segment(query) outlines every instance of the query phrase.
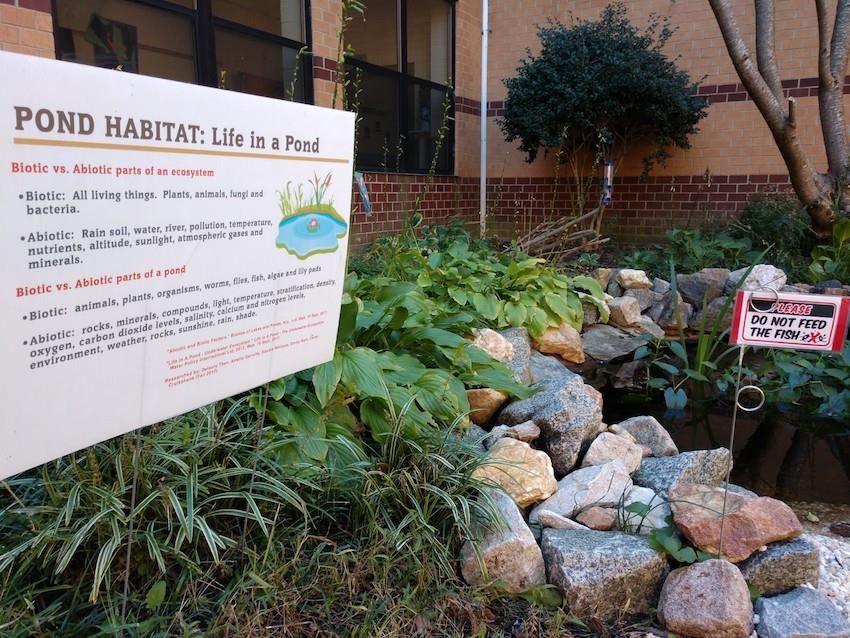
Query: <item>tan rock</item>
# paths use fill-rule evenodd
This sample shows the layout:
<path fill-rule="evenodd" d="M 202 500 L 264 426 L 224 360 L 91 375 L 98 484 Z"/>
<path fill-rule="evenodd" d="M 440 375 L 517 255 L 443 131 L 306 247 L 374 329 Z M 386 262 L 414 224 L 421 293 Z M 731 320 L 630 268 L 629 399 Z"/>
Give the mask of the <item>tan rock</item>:
<path fill-rule="evenodd" d="M 652 283 L 643 270 L 623 269 L 617 273 L 616 281 L 625 290 L 640 288 L 652 288 Z"/>
<path fill-rule="evenodd" d="M 638 469 L 643 457 L 641 448 L 634 443 L 629 442 L 626 438 L 607 432 L 603 432 L 593 441 L 583 459 L 581 467 L 586 467 L 605 464 L 613 461 L 621 463 L 626 472 L 630 474 Z"/>
<path fill-rule="evenodd" d="M 663 586 L 658 607 L 658 616 L 668 631 L 680 636 L 689 636 L 693 638 L 748 638 L 753 630 L 753 610 L 749 591 L 743 576 L 735 566 L 724 560 L 709 560 L 675 570 L 669 574 Z"/>
<path fill-rule="evenodd" d="M 591 277 L 596 280 L 600 285 L 603 290 L 607 289 L 609 283 L 613 274 L 613 269 L 609 268 L 600 268 L 595 269 Z"/>
<path fill-rule="evenodd" d="M 628 431 L 623 428 L 618 424 L 614 424 L 607 427 L 608 432 L 624 438 L 628 441 L 636 444 L 637 442 L 634 436 Z"/>
<path fill-rule="evenodd" d="M 604 508 L 595 506 L 577 515 L 576 520 L 591 529 L 599 531 L 610 531 L 614 526 L 617 519 L 617 511 L 612 508 Z"/>
<path fill-rule="evenodd" d="M 491 430 L 490 435 L 485 443 L 486 447 L 492 447 L 499 439 L 507 437 L 528 443 L 532 442 L 539 438 L 541 433 L 540 428 L 532 421 L 530 420 L 514 426 L 498 425 Z"/>
<path fill-rule="evenodd" d="M 492 499 L 501 512 L 505 525 L 500 531 L 491 531 L 477 545 L 480 562 L 472 544 L 468 542 L 461 549 L 461 573 L 468 584 L 477 585 L 500 579 L 509 593 L 519 593 L 544 584 L 546 580 L 545 567 L 541 550 L 524 520 L 517 506 L 509 496 L 500 490 L 492 490 Z"/>
<path fill-rule="evenodd" d="M 525 507 L 547 498 L 553 494 L 558 487 L 550 459 L 545 452 L 532 449 L 527 443 L 510 438 L 499 439 L 491 448 L 488 461 L 475 470 L 473 477 L 480 480 L 496 484 L 512 497 L 520 507 Z"/>
<path fill-rule="evenodd" d="M 493 358 L 502 361 L 506 361 L 514 358 L 514 347 L 505 337 L 491 329 L 485 328 L 473 330 L 474 336 L 473 345 L 488 353 Z"/>
<path fill-rule="evenodd" d="M 754 497 L 729 492 L 727 500 L 726 517 L 723 529 L 723 557 L 732 562 L 741 562 L 768 543 L 794 538 L 802 534 L 802 527 L 794 512 L 783 502 L 767 497 Z M 719 553 L 720 532 L 724 493 L 723 488 L 687 483 L 681 483 L 672 487 L 668 494 L 675 524 L 693 545 L 708 553 L 715 554 Z"/>
<path fill-rule="evenodd" d="M 631 328 L 641 325 L 641 316 L 639 303 L 634 297 L 621 297 L 613 300 L 609 303 L 610 315 L 609 322 L 623 328 Z"/>
<path fill-rule="evenodd" d="M 565 323 L 556 328 L 548 328 L 535 342 L 535 347 L 540 353 L 549 354 L 555 354 L 560 356 L 566 360 L 573 363 L 582 363 L 586 360 L 582 347 L 581 337 L 578 331 L 570 325 Z"/>
<path fill-rule="evenodd" d="M 542 510 L 538 512 L 538 522 L 540 526 L 545 528 L 583 530 L 588 529 L 583 525 L 578 523 L 568 518 L 549 510 Z"/>
<path fill-rule="evenodd" d="M 469 402 L 471 411 L 470 416 L 471 421 L 477 425 L 483 425 L 489 423 L 495 414 L 507 401 L 509 397 L 506 393 L 488 388 L 472 389 L 467 391 L 467 398 Z"/>
<path fill-rule="evenodd" d="M 614 462 L 603 465 L 584 468 L 574 471 L 562 478 L 555 493 L 529 513 L 529 522 L 536 522 L 539 511 L 548 510 L 571 518 L 576 513 L 593 506 L 614 507 L 620 502 L 624 493 L 632 487 L 632 481 L 621 463 Z"/>

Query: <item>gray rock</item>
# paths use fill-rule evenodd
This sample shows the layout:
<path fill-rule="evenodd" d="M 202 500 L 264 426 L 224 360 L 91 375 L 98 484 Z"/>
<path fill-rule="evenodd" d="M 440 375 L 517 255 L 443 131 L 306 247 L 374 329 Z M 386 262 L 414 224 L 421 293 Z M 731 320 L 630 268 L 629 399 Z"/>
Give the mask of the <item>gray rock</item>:
<path fill-rule="evenodd" d="M 626 388 L 638 388 L 639 386 L 635 378 L 638 372 L 643 370 L 646 365 L 644 361 L 632 361 L 621 364 L 615 374 L 611 376 L 610 381 L 613 387 L 617 389 Z"/>
<path fill-rule="evenodd" d="M 569 613 L 585 619 L 594 618 L 604 622 L 614 620 L 625 614 L 645 613 L 654 605 L 660 586 L 670 570 L 667 561 L 647 544 L 646 538 L 614 532 L 544 529 L 542 547 L 549 582 L 561 589 Z"/>
<path fill-rule="evenodd" d="M 525 328 L 510 328 L 499 333 L 513 346 L 513 357 L 504 361 L 514 372 L 515 379 L 519 382 L 528 384 L 532 382 L 529 367 L 529 363 L 532 352 L 530 338 Z"/>
<path fill-rule="evenodd" d="M 651 290 L 662 295 L 665 294 L 671 290 L 671 286 L 670 282 L 660 278 L 655 277 L 653 283 Z"/>
<path fill-rule="evenodd" d="M 529 369 L 532 383 L 539 384 L 549 381 L 580 379 L 581 377 L 567 368 L 563 363 L 559 357 L 542 354 L 536 351 L 532 351 L 529 362 Z"/>
<path fill-rule="evenodd" d="M 842 282 L 836 279 L 832 279 L 815 283 L 813 289 L 814 292 L 820 294 L 824 294 L 826 290 L 833 289 L 842 288 Z"/>
<path fill-rule="evenodd" d="M 749 638 L 753 628 L 753 609 L 747 585 L 737 568 L 727 561 L 714 559 L 677 569 L 670 573 L 663 586 L 658 606 L 658 617 L 667 630 L 681 636 L 689 636 L 693 638 Z"/>
<path fill-rule="evenodd" d="M 582 346 L 587 355 L 598 361 L 608 361 L 629 355 L 646 342 L 611 325 L 600 324 L 589 327 L 582 335 Z"/>
<path fill-rule="evenodd" d="M 641 313 L 647 310 L 652 306 L 659 302 L 663 298 L 663 294 L 656 292 L 651 289 L 639 288 L 625 291 L 625 296 L 634 298 L 638 301 Z"/>
<path fill-rule="evenodd" d="M 760 598 L 755 607 L 760 619 L 757 631 L 759 638 L 850 638 L 850 625 L 828 598 L 816 590 L 806 587 L 800 587 L 784 594 L 768 598 Z"/>
<path fill-rule="evenodd" d="M 636 326 L 627 330 L 627 332 L 636 336 L 647 334 L 651 335 L 654 339 L 660 339 L 664 338 L 666 334 L 664 330 L 659 326 L 647 315 L 641 315 L 639 322 Z"/>
<path fill-rule="evenodd" d="M 738 485 L 729 483 L 728 488 L 730 494 L 735 494 L 754 498 L 758 498 L 758 494 L 750 490 Z M 727 485 L 724 481 L 720 483 L 720 487 L 724 489 Z"/>
<path fill-rule="evenodd" d="M 734 310 L 734 299 L 727 309 L 726 304 L 728 297 L 722 296 L 713 300 L 705 307 L 701 313 L 693 315 L 689 324 L 691 328 L 696 330 L 703 324 L 707 332 L 712 330 L 716 322 L 718 322 L 718 332 L 731 326 Z M 724 308 L 726 308 L 726 312 L 724 314 Z"/>
<path fill-rule="evenodd" d="M 679 483 L 693 483 L 717 487 L 725 478 L 730 455 L 726 448 L 718 448 L 713 450 L 704 450 L 681 453 L 675 456 L 655 457 L 644 458 L 639 469 L 633 476 L 633 480 L 636 485 L 650 488 L 665 497 L 671 487 Z"/>
<path fill-rule="evenodd" d="M 587 530 L 587 527 L 568 518 L 549 510 L 542 510 L 537 513 L 537 522 L 544 528 L 562 529 L 583 530 Z"/>
<path fill-rule="evenodd" d="M 618 284 L 617 279 L 620 269 L 613 269 L 608 283 L 604 288 L 605 292 L 613 297 L 620 297 L 623 293 L 623 288 Z"/>
<path fill-rule="evenodd" d="M 484 429 L 477 425 L 472 424 L 463 436 L 462 438 L 463 442 L 478 448 L 482 453 L 486 451 L 485 442 L 489 435 Z"/>
<path fill-rule="evenodd" d="M 501 425 L 494 427 L 484 441 L 484 446 L 488 449 L 494 445 L 499 439 L 507 437 L 528 443 L 535 441 L 540 435 L 540 429 L 532 420 L 513 426 Z"/>
<path fill-rule="evenodd" d="M 547 452 L 551 457 L 555 473 L 562 476 L 572 470 L 583 447 L 591 441 L 602 428 L 602 397 L 598 391 L 584 383 L 581 377 L 565 369 L 560 378 L 541 381 L 542 391 L 530 398 L 512 403 L 502 410 L 499 419 L 502 424 L 513 425 L 532 420 L 540 427 Z"/>
<path fill-rule="evenodd" d="M 595 506 L 602 507 L 613 507 L 621 501 L 624 495 L 632 486 L 632 481 L 620 462 L 612 462 L 604 465 L 587 467 L 571 473 L 559 481 L 556 492 L 551 496 L 537 505 L 529 514 L 529 521 L 537 522 L 540 511 L 547 510 L 570 518 L 582 510 Z"/>
<path fill-rule="evenodd" d="M 653 456 L 659 457 L 677 455 L 679 452 L 669 433 L 653 416 L 636 416 L 616 424 L 633 436 L 636 442 L 651 449 Z"/>
<path fill-rule="evenodd" d="M 469 542 L 465 543 L 461 550 L 461 571 L 466 582 L 472 585 L 478 585 L 495 580 L 503 581 L 507 592 L 518 593 L 545 584 L 545 569 L 541 551 L 532 533 L 524 520 L 520 511 L 510 496 L 499 490 L 490 490 L 490 495 L 502 514 L 504 528 L 499 531 L 489 531 L 477 545 L 481 560 L 479 561 L 473 545 Z"/>
<path fill-rule="evenodd" d="M 662 301 L 652 307 L 647 313 L 649 317 L 663 329 L 668 330 L 676 330 L 679 326 L 679 316 L 681 319 L 681 324 L 682 328 L 687 327 L 693 310 L 691 305 L 684 301 L 678 293 L 674 296 L 672 290 L 664 295 Z"/>
<path fill-rule="evenodd" d="M 752 270 L 740 286 L 740 289 L 751 291 L 762 291 L 771 289 L 779 290 L 787 284 L 787 277 L 783 270 L 767 264 L 760 264 L 754 266 Z M 735 289 L 746 273 L 749 268 L 743 268 L 730 273 L 725 288 L 727 293 Z"/>
<path fill-rule="evenodd" d="M 815 546 L 800 537 L 792 540 L 768 545 L 766 551 L 758 552 L 737 565 L 750 587 L 765 596 L 782 593 L 803 584 L 817 586 L 819 578 L 819 553 Z"/>
<path fill-rule="evenodd" d="M 582 302 L 583 316 L 583 327 L 587 327 L 599 323 L 600 319 L 600 312 L 596 305 L 586 302 Z"/>
<path fill-rule="evenodd" d="M 730 270 L 723 268 L 705 268 L 694 274 L 683 274 L 677 275 L 677 287 L 684 300 L 697 309 L 701 309 L 703 305 L 709 303 L 723 294 L 726 283 L 730 274 Z"/>

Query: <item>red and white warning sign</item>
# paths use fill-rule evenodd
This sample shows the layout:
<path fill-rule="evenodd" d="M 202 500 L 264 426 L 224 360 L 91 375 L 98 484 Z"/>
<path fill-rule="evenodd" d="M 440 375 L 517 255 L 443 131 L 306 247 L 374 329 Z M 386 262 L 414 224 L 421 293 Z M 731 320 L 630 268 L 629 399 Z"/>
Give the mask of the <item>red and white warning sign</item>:
<path fill-rule="evenodd" d="M 850 297 L 840 297 L 786 293 L 739 291 L 737 295 L 730 339 L 731 344 L 822 351 L 841 352 L 847 334 L 850 311 Z"/>

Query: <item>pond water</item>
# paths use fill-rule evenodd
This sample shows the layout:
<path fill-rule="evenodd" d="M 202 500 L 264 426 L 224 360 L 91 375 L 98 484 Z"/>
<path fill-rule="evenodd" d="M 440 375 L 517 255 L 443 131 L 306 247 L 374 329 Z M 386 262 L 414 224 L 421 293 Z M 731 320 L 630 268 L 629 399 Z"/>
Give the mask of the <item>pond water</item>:
<path fill-rule="evenodd" d="M 734 450 L 733 483 L 746 487 L 763 496 L 770 496 L 787 501 L 817 501 L 829 503 L 850 504 L 850 431 L 847 424 L 816 418 L 797 409 L 769 407 L 754 413 L 739 413 Z M 728 446 L 732 419 L 732 406 L 728 402 L 718 401 L 682 411 L 667 411 L 663 402 L 647 402 L 644 396 L 611 390 L 605 392 L 605 423 L 613 424 L 635 415 L 652 415 L 667 428 L 681 452 Z"/>
<path fill-rule="evenodd" d="M 344 237 L 347 232 L 347 224 L 330 213 L 318 212 L 301 213 L 285 219 L 279 225 L 279 231 L 276 242 L 278 246 L 286 249 L 301 259 L 314 254 L 332 252 L 338 249 L 339 238 Z"/>

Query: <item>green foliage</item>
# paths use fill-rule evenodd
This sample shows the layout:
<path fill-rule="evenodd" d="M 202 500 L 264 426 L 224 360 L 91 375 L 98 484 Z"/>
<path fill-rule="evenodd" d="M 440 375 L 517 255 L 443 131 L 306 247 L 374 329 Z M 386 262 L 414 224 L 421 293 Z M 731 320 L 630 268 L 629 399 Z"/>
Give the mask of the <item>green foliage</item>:
<path fill-rule="evenodd" d="M 648 536 L 648 542 L 651 547 L 660 553 L 668 555 L 676 562 L 682 564 L 691 564 L 697 562 L 701 562 L 714 558 L 711 555 L 684 544 L 684 540 L 673 522 L 672 517 L 668 517 L 666 526 L 654 529 Z"/>
<path fill-rule="evenodd" d="M 615 144 L 616 148 L 646 145 L 652 150 L 643 158 L 647 166 L 668 158 L 667 147 L 689 148 L 688 136 L 698 132 L 697 124 L 706 114 L 706 100 L 697 96 L 697 85 L 662 52 L 673 31 L 667 20 L 654 17 L 643 33 L 629 22 L 624 4 L 617 2 L 605 7 L 598 21 L 575 20 L 571 27 L 554 20 L 538 30 L 541 47 L 539 55 L 530 54 L 517 71 L 517 76 L 505 81 L 507 92 L 504 117 L 500 124 L 507 140 L 521 142 L 519 147 L 532 162 L 540 150 L 566 148 L 593 154 L 603 145 Z"/>
<path fill-rule="evenodd" d="M 737 220 L 728 227 L 727 231 L 736 238 L 747 238 L 755 250 L 767 251 L 771 263 L 786 272 L 792 281 L 803 280 L 815 238 L 811 230 L 808 216 L 797 198 L 789 195 L 758 195 L 751 200 L 740 214 Z"/>
<path fill-rule="evenodd" d="M 672 229 L 667 232 L 668 243 L 663 246 L 657 245 L 636 251 L 622 259 L 623 266 L 645 270 L 651 276 L 666 277 L 669 273 L 669 265 L 671 260 L 678 272 L 690 274 L 709 267 L 723 267 L 732 270 L 750 265 L 762 251 L 753 249 L 753 245 L 749 237 L 736 237 L 725 231 L 715 232 L 692 230 Z"/>
<path fill-rule="evenodd" d="M 815 247 L 812 252 L 812 261 L 809 267 L 809 278 L 815 282 L 836 279 L 844 283 L 850 282 L 850 218 L 845 217 L 835 222 L 832 228 L 832 240 L 830 244 Z"/>

